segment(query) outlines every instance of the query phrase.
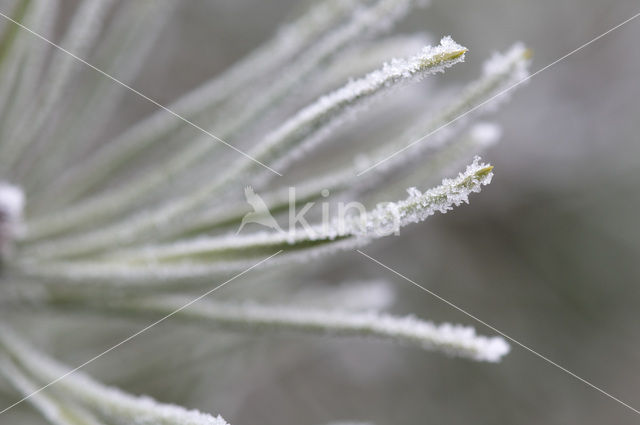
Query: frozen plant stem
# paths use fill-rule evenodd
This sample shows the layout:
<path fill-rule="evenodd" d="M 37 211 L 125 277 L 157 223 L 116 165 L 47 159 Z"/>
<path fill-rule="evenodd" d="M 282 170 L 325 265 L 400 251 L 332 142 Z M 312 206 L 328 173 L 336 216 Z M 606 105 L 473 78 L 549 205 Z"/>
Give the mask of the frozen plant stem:
<path fill-rule="evenodd" d="M 305 144 L 310 144 L 314 141 L 311 137 L 322 127 L 335 122 L 337 116 L 354 108 L 363 106 L 365 101 L 403 83 L 419 80 L 427 75 L 441 72 L 457 63 L 462 62 L 467 49 L 454 41 L 449 37 L 444 37 L 438 46 L 432 47 L 426 47 L 417 55 L 406 60 L 395 59 L 384 65 L 382 69 L 373 72 L 361 79 L 353 81 L 342 88 L 321 98 L 298 113 L 276 131 L 268 136 L 263 142 L 250 152 L 253 156 L 270 162 L 284 151 Z"/>
<path fill-rule="evenodd" d="M 507 343 L 502 337 L 487 337 L 476 335 L 474 328 L 448 324 L 436 325 L 430 322 L 411 317 L 399 317 L 377 312 L 349 312 L 338 310 L 327 310 L 281 305 L 262 305 L 254 303 L 233 304 L 202 300 L 195 304 L 174 314 L 175 320 L 185 323 L 209 328 L 234 331 L 273 332 L 295 332 L 305 334 L 324 334 L 347 337 L 365 337 L 390 341 L 400 344 L 420 347 L 429 350 L 440 351 L 452 356 L 468 358 L 479 361 L 497 362 L 510 351 Z M 130 316 L 136 318 L 155 318 L 164 316 L 178 310 L 191 300 L 183 297 L 161 297 L 153 296 L 149 298 L 115 301 L 104 304 L 94 304 L 84 305 L 82 300 L 57 300 L 61 307 L 90 312 L 102 312 L 109 316 Z"/>
<path fill-rule="evenodd" d="M 15 266 L 14 272 L 25 277 L 44 279 L 56 284 L 68 283 L 74 285 L 93 281 L 102 285 L 126 286 L 140 284 L 147 288 L 179 281 L 198 280 L 243 269 L 258 256 L 270 255 L 279 250 L 285 252 L 267 263 L 271 267 L 284 263 L 361 246 L 375 239 L 386 236 L 409 224 L 419 222 L 438 212 L 444 213 L 461 204 L 468 202 L 469 194 L 479 192 L 482 186 L 491 183 L 493 167 L 482 163 L 477 159 L 455 178 L 443 180 L 441 185 L 423 193 L 413 188 L 409 190 L 409 196 L 401 202 L 381 204 L 363 216 L 348 216 L 329 225 L 316 225 L 308 229 L 291 229 L 287 232 L 260 233 L 235 236 L 228 236 L 181 241 L 169 244 L 129 249 L 107 255 L 95 261 L 24 262 Z"/>
<path fill-rule="evenodd" d="M 173 405 L 161 404 L 148 397 L 136 397 L 114 388 L 105 386 L 79 371 L 69 374 L 69 369 L 36 351 L 19 338 L 13 331 L 6 327 L 0 326 L 0 352 L 9 357 L 15 366 L 32 376 L 39 387 L 57 381 L 49 388 L 55 393 L 78 404 L 91 411 L 101 419 L 119 425 L 129 425 L 133 423 L 140 425 L 228 425 L 220 416 L 216 417 L 193 410 L 189 410 Z M 7 373 L 4 368 L 0 368 L 0 372 Z"/>
<path fill-rule="evenodd" d="M 21 393 L 23 397 L 29 397 L 28 402 L 43 415 L 42 416 L 54 425 L 105 425 L 96 419 L 95 416 L 84 409 L 68 401 L 59 399 L 44 391 L 38 392 L 40 388 L 27 374 L 19 369 L 19 368 L 7 358 L 0 360 L 0 375 L 2 375 Z"/>

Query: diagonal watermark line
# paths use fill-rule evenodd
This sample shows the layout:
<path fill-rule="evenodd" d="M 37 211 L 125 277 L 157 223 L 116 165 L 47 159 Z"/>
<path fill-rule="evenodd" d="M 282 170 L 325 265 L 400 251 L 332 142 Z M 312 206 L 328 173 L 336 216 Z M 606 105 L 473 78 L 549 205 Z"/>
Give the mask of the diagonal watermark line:
<path fill-rule="evenodd" d="M 479 323 L 483 325 L 538 357 L 568 374 L 611 399 L 631 410 L 640 415 L 640 411 L 586 380 L 529 347 L 468 312 L 430 290 L 419 284 L 402 274 L 360 250 L 355 250 L 360 254 L 410 283 L 464 314 Z"/>
<path fill-rule="evenodd" d="M 387 161 L 436 133 L 461 119 L 496 99 L 500 97 L 526 82 L 542 72 L 548 69 L 590 45 L 600 39 L 640 16 L 640 11 L 634 15 L 603 33 L 587 42 L 542 68 L 522 79 L 486 100 L 468 110 L 416 140 L 362 171 L 356 175 L 361 176 L 374 168 Z"/>
<path fill-rule="evenodd" d="M 248 159 L 262 166 L 277 175 L 282 176 L 282 174 L 256 159 L 217 136 L 181 115 L 121 81 L 57 44 L 13 19 L 0 11 L 0 16 L 11 22 L 57 49 L 63 52 L 116 83 L 156 106 L 217 141 L 232 149 Z"/>
<path fill-rule="evenodd" d="M 280 250 L 230 278 L 224 282 L 211 289 L 177 309 L 157 320 L 104 351 L 71 370 L 26 396 L 0 411 L 0 415 L 4 413 L 58 382 L 88 365 L 133 339 L 157 325 L 161 323 L 226 285 L 232 281 L 264 263 L 282 252 L 282 250 Z"/>

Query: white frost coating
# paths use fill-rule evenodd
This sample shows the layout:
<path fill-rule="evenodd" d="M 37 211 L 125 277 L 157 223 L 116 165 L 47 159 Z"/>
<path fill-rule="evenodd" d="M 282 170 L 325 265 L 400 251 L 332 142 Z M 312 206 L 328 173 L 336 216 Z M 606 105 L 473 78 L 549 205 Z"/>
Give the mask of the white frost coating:
<path fill-rule="evenodd" d="M 314 225 L 307 229 L 291 229 L 287 232 L 260 232 L 244 235 L 229 235 L 218 237 L 204 237 L 162 245 L 132 248 L 115 252 L 96 261 L 76 261 L 41 263 L 25 261 L 15 269 L 25 276 L 39 278 L 59 283 L 86 283 L 93 281 L 114 286 L 141 284 L 151 285 L 190 279 L 195 280 L 244 269 L 256 262 L 251 252 L 256 250 L 265 252 L 261 259 L 281 249 L 286 252 L 270 260 L 264 265 L 273 266 L 292 261 L 306 259 L 364 245 L 375 239 L 395 233 L 408 224 L 419 222 L 438 212 L 444 213 L 463 203 L 467 203 L 471 193 L 480 191 L 482 185 L 489 184 L 493 175 L 491 166 L 480 163 L 477 156 L 473 163 L 455 179 L 444 179 L 441 185 L 423 193 L 414 188 L 409 189 L 409 197 L 402 201 L 380 204 L 373 210 L 365 213 L 362 217 L 348 216 L 324 225 Z"/>
<path fill-rule="evenodd" d="M 17 366 L 11 363 L 8 359 L 0 360 L 0 375 L 5 376 L 8 381 L 25 397 L 30 397 L 26 400 L 33 405 L 42 415 L 46 419 L 54 425 L 103 425 L 103 423 L 98 421 L 89 413 L 68 401 L 62 403 L 50 394 L 50 392 L 42 391 L 38 392 L 40 385 L 36 385 L 23 371 L 19 370 Z"/>
<path fill-rule="evenodd" d="M 397 343 L 418 346 L 425 349 L 441 351 L 453 356 L 464 357 L 480 361 L 498 362 L 509 350 L 509 346 L 502 337 L 488 337 L 476 335 L 474 328 L 446 323 L 439 325 L 410 316 L 401 317 L 375 312 L 350 312 L 298 307 L 263 305 L 251 303 L 237 304 L 201 301 L 173 314 L 175 320 L 185 320 L 199 325 L 231 330 L 282 331 L 296 331 L 304 333 L 316 333 L 340 336 L 367 337 L 393 341 Z M 189 302 L 190 299 L 171 297 L 153 297 L 148 299 L 106 305 L 107 310 L 135 315 L 150 313 L 154 315 L 165 315 L 175 311 Z"/>
<path fill-rule="evenodd" d="M 354 220 L 351 229 L 347 228 L 350 234 L 375 235 L 382 230 L 396 230 L 409 224 L 423 221 L 437 212 L 444 213 L 463 203 L 468 203 L 468 198 L 471 193 L 480 192 L 482 186 L 490 183 L 493 175 L 491 166 L 479 162 L 480 158 L 476 157 L 471 165 L 470 165 L 454 179 L 444 179 L 441 185 L 423 193 L 415 188 L 408 188 L 409 197 L 403 201 L 395 203 L 379 204 L 377 208 L 367 215 L 363 226 L 361 226 L 362 220 Z"/>
<path fill-rule="evenodd" d="M 366 159 L 366 165 L 355 164 L 353 168 L 347 167 L 333 170 L 319 177 L 302 182 L 296 186 L 296 198 L 298 203 L 303 203 L 321 198 L 321 190 L 329 190 L 331 194 L 339 193 L 346 189 L 350 189 L 353 194 L 378 186 L 380 178 L 371 176 L 365 181 L 353 181 L 357 169 L 364 169 L 370 165 L 370 161 Z M 455 137 L 458 132 L 442 133 L 438 134 L 438 141 L 442 143 L 445 156 L 457 156 L 467 158 L 496 143 L 502 135 L 502 131 L 499 125 L 488 122 L 480 122 L 471 128 L 468 135 L 464 137 Z M 192 233 L 197 229 L 203 233 L 222 226 L 226 223 L 238 223 L 246 212 L 246 203 L 243 199 L 220 206 L 207 209 L 180 224 L 169 229 L 162 229 L 161 238 L 165 236 L 178 236 Z M 260 194 L 268 206 L 276 210 L 287 207 L 289 200 L 289 192 L 288 188 L 264 192 Z M 396 168 L 409 159 L 407 155 L 400 155 L 400 161 L 389 160 L 390 167 L 382 167 L 386 173 Z M 428 164 L 432 163 L 441 153 L 435 152 L 426 159 Z M 403 188 L 413 184 L 415 179 L 406 183 Z M 419 161 L 413 155 L 410 161 Z M 464 145 L 465 149 L 461 149 L 459 145 Z M 386 149 L 384 155 L 389 155 Z M 453 145 L 447 149 L 448 144 Z"/>
<path fill-rule="evenodd" d="M 103 385 L 81 372 L 77 371 L 56 382 L 52 389 L 61 395 L 91 410 L 111 422 L 121 425 L 135 424 L 140 425 L 227 425 L 226 421 L 219 416 L 215 417 L 195 410 L 188 410 L 182 407 L 174 405 L 159 403 L 149 397 L 130 395 L 116 388 Z M 41 385 L 47 384 L 68 373 L 69 369 L 30 347 L 7 328 L 0 326 L 0 351 L 5 351 Z"/>
<path fill-rule="evenodd" d="M 447 68 L 463 61 L 467 49 L 454 41 L 450 36 L 442 38 L 439 45 L 424 47 L 419 54 L 408 59 L 394 59 L 386 64 L 380 69 L 372 72 L 362 78 L 353 81 L 341 88 L 325 96 L 303 109 L 274 132 L 269 135 L 251 154 L 255 157 L 266 160 L 296 143 L 295 149 L 288 152 L 274 164 L 275 168 L 287 166 L 289 162 L 298 158 L 302 152 L 307 151 L 326 136 L 331 127 L 320 134 L 316 140 L 313 136 L 324 125 L 330 124 L 333 120 L 335 126 L 342 121 L 335 118 L 341 113 L 351 112 L 357 107 L 366 106 L 365 101 L 397 85 L 411 81 L 419 80 L 427 75 L 442 72 Z"/>
<path fill-rule="evenodd" d="M 402 34 L 380 39 L 357 45 L 345 51 L 331 63 L 326 71 L 316 77 L 315 81 L 300 89 L 305 91 L 305 96 L 309 95 L 308 91 L 312 91 L 312 95 L 318 96 L 343 85 L 345 81 L 364 75 L 376 69 L 383 63 L 393 57 L 407 57 L 420 50 L 423 46 L 432 44 L 432 38 L 422 33 Z"/>
<path fill-rule="evenodd" d="M 346 168 L 332 171 L 320 179 L 332 193 L 347 186 L 355 192 L 374 188 L 385 182 L 381 180 L 386 174 L 401 167 L 406 167 L 415 162 L 422 161 L 427 154 L 436 153 L 460 139 L 457 135 L 460 127 L 464 126 L 473 115 L 472 113 L 462 119 L 457 118 L 487 99 L 491 98 L 527 76 L 530 59 L 530 53 L 522 43 L 517 43 L 503 54 L 495 53 L 485 64 L 482 76 L 470 84 L 453 100 L 439 109 L 435 115 L 428 115 L 418 121 L 427 123 L 420 123 L 392 141 L 383 145 L 369 154 L 363 154 L 358 157 L 352 169 Z M 472 134 L 475 144 L 481 144 L 484 139 L 489 146 L 496 135 L 488 132 L 496 132 L 486 127 L 480 133 Z M 489 112 L 509 98 L 509 94 L 504 94 L 474 112 L 475 115 Z M 366 178 L 352 181 L 354 174 L 366 169 L 374 164 L 378 164 Z M 406 150 L 407 145 L 428 134 L 429 138 L 414 144 Z M 440 128 L 446 124 L 446 128 Z"/>
<path fill-rule="evenodd" d="M 371 154 L 361 155 L 354 167 L 356 173 L 377 164 L 368 175 L 366 179 L 360 179 L 348 189 L 351 197 L 361 197 L 364 192 L 371 192 L 385 186 L 385 175 L 401 167 L 409 168 L 416 163 L 420 164 L 419 171 L 394 184 L 396 191 L 411 185 L 416 181 L 429 181 L 445 169 L 456 167 L 473 154 L 477 154 L 496 142 L 501 135 L 501 130 L 487 123 L 480 123 L 478 128 L 472 128 L 465 136 L 460 137 L 459 133 L 468 123 L 471 118 L 489 112 L 510 96 L 506 95 L 495 96 L 510 87 L 524 75 L 528 75 L 529 53 L 521 44 L 517 44 L 504 55 L 497 54 L 488 62 L 499 60 L 501 67 L 491 67 L 495 73 L 488 74 L 484 71 L 482 77 L 471 83 L 453 101 L 441 108 L 434 116 L 428 115 L 424 120 L 428 125 L 419 124 L 392 142 L 384 145 Z M 343 173 L 341 178 L 353 179 L 352 175 Z M 492 99 L 489 105 L 478 106 L 488 99 Z M 335 183 L 339 186 L 345 184 L 338 179 Z"/>
<path fill-rule="evenodd" d="M 422 193 L 414 188 L 409 189 L 409 197 L 403 201 L 380 204 L 373 210 L 368 212 L 362 217 L 347 216 L 343 223 L 335 219 L 329 226 L 316 225 L 307 230 L 291 229 L 287 232 L 260 232 L 244 235 L 231 235 L 182 241 L 169 244 L 130 249 L 113 254 L 112 258 L 133 263 L 137 261 L 162 261 L 193 255 L 212 254 L 216 252 L 228 252 L 235 249 L 239 250 L 288 243 L 292 245 L 306 241 L 332 240 L 337 238 L 354 236 L 367 239 L 384 236 L 376 231 L 386 229 L 392 224 L 403 227 L 411 223 L 423 221 L 436 212 L 444 213 L 463 203 L 468 203 L 468 196 L 474 192 L 480 192 L 481 186 L 489 184 L 493 175 L 491 166 L 479 162 L 480 158 L 476 157 L 473 163 L 469 166 L 454 179 L 444 179 L 441 185 Z"/>
<path fill-rule="evenodd" d="M 517 43 L 503 54 L 496 53 L 484 64 L 482 76 L 468 85 L 450 102 L 440 107 L 435 115 L 428 115 L 423 120 L 426 124 L 419 124 L 409 130 L 395 141 L 384 145 L 370 154 L 360 156 L 357 171 L 363 171 L 376 164 L 372 171 L 380 175 L 391 171 L 401 166 L 407 166 L 429 152 L 440 149 L 448 143 L 453 141 L 460 127 L 464 126 L 474 115 L 491 112 L 508 99 L 511 92 L 503 92 L 517 82 L 522 81 L 528 74 L 530 54 L 522 43 Z M 363 180 L 365 185 L 379 181 L 373 175 Z"/>

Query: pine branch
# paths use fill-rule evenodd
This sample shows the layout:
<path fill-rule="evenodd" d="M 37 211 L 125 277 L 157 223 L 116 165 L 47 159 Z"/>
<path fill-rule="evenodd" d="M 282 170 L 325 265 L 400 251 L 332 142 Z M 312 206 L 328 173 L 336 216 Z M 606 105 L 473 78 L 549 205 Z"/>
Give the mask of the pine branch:
<path fill-rule="evenodd" d="M 133 423 L 140 425 L 227 425 L 220 416 L 216 417 L 193 410 L 188 410 L 178 406 L 159 403 L 149 397 L 143 396 L 139 397 L 130 395 L 116 388 L 103 385 L 82 372 L 78 371 L 69 374 L 69 368 L 58 363 L 30 347 L 8 328 L 2 326 L 0 330 L 0 350 L 10 357 L 16 366 L 33 377 L 39 387 L 58 380 L 51 390 L 58 394 L 91 411 L 99 417 L 110 423 L 121 425 L 129 425 Z M 0 372 L 6 372 L 3 367 Z"/>

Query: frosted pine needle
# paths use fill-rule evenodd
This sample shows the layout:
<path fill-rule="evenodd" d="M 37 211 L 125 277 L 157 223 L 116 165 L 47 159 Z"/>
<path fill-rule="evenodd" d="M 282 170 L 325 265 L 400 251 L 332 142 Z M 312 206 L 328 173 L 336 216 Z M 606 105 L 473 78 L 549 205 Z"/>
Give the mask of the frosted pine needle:
<path fill-rule="evenodd" d="M 55 425 L 104 425 L 104 423 L 97 420 L 94 415 L 73 403 L 66 400 L 63 401 L 46 392 L 38 392 L 40 386 L 8 359 L 0 360 L 0 373 L 11 384 L 25 397 L 30 397 L 26 400 L 37 409 L 46 420 Z"/>
<path fill-rule="evenodd" d="M 496 362 L 509 352 L 509 346 L 502 337 L 486 337 L 477 335 L 472 327 L 448 324 L 437 325 L 414 317 L 399 317 L 377 312 L 351 312 L 292 307 L 283 305 L 263 305 L 252 303 L 237 304 L 201 301 L 185 309 L 179 311 L 173 315 L 179 321 L 209 328 L 234 331 L 273 332 L 294 332 L 306 334 L 324 334 L 347 337 L 366 337 L 419 347 L 429 350 L 440 351 L 453 356 L 469 358 L 480 361 Z M 176 311 L 191 300 L 183 298 L 152 298 L 112 303 L 94 306 L 95 310 L 113 314 L 157 318 Z"/>
<path fill-rule="evenodd" d="M 291 160 L 300 158 L 300 150 L 308 151 L 327 133 L 321 133 L 314 138 L 309 136 L 316 134 L 319 126 L 332 121 L 334 125 L 340 122 L 335 120 L 335 116 L 341 112 L 347 116 L 353 112 L 354 108 L 363 106 L 365 99 L 381 94 L 389 89 L 408 82 L 419 80 L 427 75 L 441 72 L 457 63 L 464 61 L 464 55 L 468 50 L 454 41 L 449 37 L 444 37 L 437 46 L 424 47 L 420 53 L 408 59 L 395 59 L 387 63 L 380 69 L 369 74 L 365 77 L 354 81 L 334 92 L 321 98 L 315 103 L 300 111 L 297 115 L 269 137 L 252 153 L 259 158 L 268 158 L 285 149 L 295 148 L 277 161 L 274 166 L 282 170 Z M 299 140 L 304 137 L 309 138 L 296 146 L 287 140 Z"/>
<path fill-rule="evenodd" d="M 163 245 L 134 248 L 106 255 L 97 261 L 54 261 L 37 264 L 25 261 L 15 272 L 26 277 L 39 278 L 60 283 L 66 281 L 73 283 L 94 281 L 103 285 L 141 285 L 154 287 L 154 282 L 162 286 L 181 280 L 198 282 L 203 279 L 245 269 L 255 262 L 256 255 L 269 256 L 279 250 L 286 252 L 267 264 L 271 266 L 332 253 L 338 250 L 351 249 L 400 231 L 402 227 L 424 220 L 437 212 L 445 213 L 454 207 L 467 202 L 470 193 L 479 192 L 482 186 L 491 183 L 493 167 L 482 163 L 477 159 L 454 179 L 445 179 L 440 186 L 422 193 L 413 187 L 409 191 L 409 196 L 403 201 L 380 204 L 374 209 L 361 215 L 341 217 L 331 222 L 300 229 L 291 228 L 286 232 L 262 232 L 245 235 L 231 235 L 213 238 L 200 238 Z"/>
<path fill-rule="evenodd" d="M 36 351 L 21 340 L 9 329 L 5 327 L 0 327 L 0 352 L 11 357 L 15 365 L 34 378 L 39 387 L 65 376 L 56 383 L 52 390 L 64 398 L 85 407 L 110 423 L 115 423 L 123 425 L 133 423 L 141 425 L 228 425 L 220 416 L 215 417 L 207 414 L 173 405 L 159 403 L 149 397 L 141 397 L 133 396 L 115 388 L 106 386 L 98 382 L 81 372 L 75 372 L 69 375 L 69 369 L 41 353 Z M 0 368 L 0 374 L 5 372 Z"/>

